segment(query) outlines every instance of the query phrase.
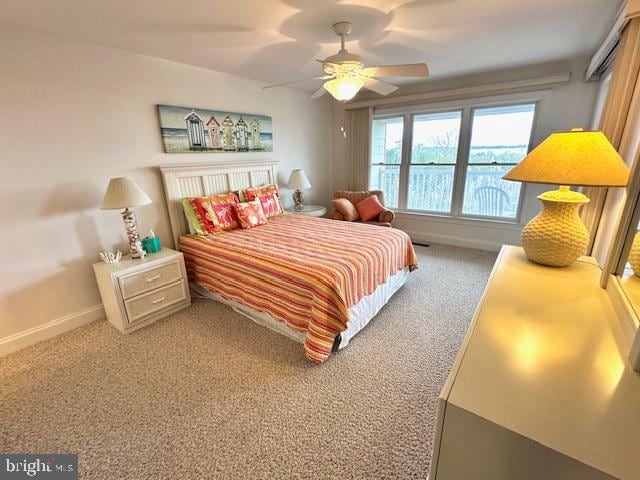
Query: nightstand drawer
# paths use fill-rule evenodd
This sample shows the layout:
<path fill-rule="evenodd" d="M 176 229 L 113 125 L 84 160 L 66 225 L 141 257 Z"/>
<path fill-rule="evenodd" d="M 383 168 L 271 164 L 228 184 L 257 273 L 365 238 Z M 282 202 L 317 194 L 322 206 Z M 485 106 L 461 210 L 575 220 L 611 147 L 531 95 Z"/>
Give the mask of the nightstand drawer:
<path fill-rule="evenodd" d="M 149 315 L 186 300 L 188 298 L 188 294 L 185 280 L 167 286 L 124 301 L 129 324 L 140 320 Z"/>
<path fill-rule="evenodd" d="M 182 279 L 182 271 L 180 262 L 174 261 L 153 268 L 120 277 L 119 280 L 123 298 L 126 299 Z"/>

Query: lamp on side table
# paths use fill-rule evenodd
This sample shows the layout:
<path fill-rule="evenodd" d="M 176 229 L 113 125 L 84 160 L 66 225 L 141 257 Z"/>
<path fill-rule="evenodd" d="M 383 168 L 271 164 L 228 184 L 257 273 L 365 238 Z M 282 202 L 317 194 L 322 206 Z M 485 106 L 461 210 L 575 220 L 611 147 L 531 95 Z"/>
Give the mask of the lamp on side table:
<path fill-rule="evenodd" d="M 125 208 L 121 213 L 124 222 L 129 244 L 131 258 L 136 259 L 145 257 L 146 253 L 142 247 L 135 214 L 130 208 L 141 206 L 151 203 L 150 199 L 134 181 L 126 177 L 117 177 L 110 180 L 100 209 L 108 210 Z"/>
<path fill-rule="evenodd" d="M 304 197 L 303 190 L 306 189 L 311 188 L 311 185 L 303 170 L 301 169 L 294 169 L 291 173 L 288 183 L 289 188 L 295 189 L 293 194 L 293 198 L 295 203 L 295 210 L 300 211 L 304 210 Z"/>

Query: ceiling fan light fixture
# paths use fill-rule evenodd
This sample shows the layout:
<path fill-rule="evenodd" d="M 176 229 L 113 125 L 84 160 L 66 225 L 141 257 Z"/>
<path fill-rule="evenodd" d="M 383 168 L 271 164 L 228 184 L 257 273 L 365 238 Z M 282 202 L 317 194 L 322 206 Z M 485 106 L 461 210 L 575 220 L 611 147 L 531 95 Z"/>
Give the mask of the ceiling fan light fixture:
<path fill-rule="evenodd" d="M 337 100 L 343 102 L 351 100 L 364 85 L 364 80 L 359 77 L 346 76 L 344 77 L 339 77 L 324 83 L 324 88 Z"/>
<path fill-rule="evenodd" d="M 321 87 L 311 95 L 310 99 L 318 98 L 328 92 L 338 101 L 347 102 L 356 96 L 360 89 L 365 88 L 381 95 L 387 95 L 397 90 L 397 86 L 380 80 L 375 77 L 428 77 L 428 69 L 425 63 L 372 66 L 366 67 L 362 57 L 346 50 L 346 36 L 351 33 L 351 23 L 346 21 L 334 23 L 333 28 L 336 34 L 340 36 L 340 49 L 337 54 L 332 55 L 324 59 L 315 59 L 322 64 L 323 75 L 312 78 L 312 80 L 326 80 Z M 264 89 L 297 83 L 306 80 L 295 80 L 278 84 L 265 86 Z"/>

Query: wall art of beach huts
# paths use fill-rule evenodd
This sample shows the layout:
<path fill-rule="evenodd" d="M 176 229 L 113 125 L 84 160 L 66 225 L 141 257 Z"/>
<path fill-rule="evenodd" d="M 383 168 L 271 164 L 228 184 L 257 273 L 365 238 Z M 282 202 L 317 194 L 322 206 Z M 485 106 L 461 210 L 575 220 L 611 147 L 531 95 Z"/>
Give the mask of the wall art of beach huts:
<path fill-rule="evenodd" d="M 232 113 L 193 108 L 158 105 L 158 111 L 162 136 L 166 153 L 178 153 L 201 152 L 213 153 L 218 152 L 231 152 L 272 151 L 272 117 L 261 115 Z"/>

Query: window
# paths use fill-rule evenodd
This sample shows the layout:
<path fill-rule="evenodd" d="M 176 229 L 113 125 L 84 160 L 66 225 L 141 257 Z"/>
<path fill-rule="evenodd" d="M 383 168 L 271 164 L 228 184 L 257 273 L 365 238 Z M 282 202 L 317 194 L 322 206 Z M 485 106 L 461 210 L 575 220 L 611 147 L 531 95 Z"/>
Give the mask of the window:
<path fill-rule="evenodd" d="M 451 208 L 454 175 L 457 157 L 461 117 L 461 111 L 418 115 L 413 117 L 413 130 L 411 156 L 410 160 L 407 205 L 410 209 L 449 213 Z"/>
<path fill-rule="evenodd" d="M 369 188 L 384 190 L 387 206 L 400 210 L 455 216 L 506 219 L 516 219 L 519 211 L 521 183 L 502 181 L 503 175 L 526 156 L 529 146 L 536 104 L 526 104 L 479 107 L 470 106 L 443 111 L 419 113 L 406 113 L 374 118 L 372 128 L 372 143 Z M 411 125 L 410 132 L 405 132 L 404 125 Z M 403 142 L 410 144 L 410 148 L 403 148 Z"/>
<path fill-rule="evenodd" d="M 371 167 L 369 179 L 369 187 L 373 190 L 382 190 L 385 195 L 385 205 L 391 208 L 399 208 L 399 194 L 400 168 L 402 153 L 403 127 L 404 120 L 402 116 L 377 119 L 373 120 L 372 132 Z"/>
<path fill-rule="evenodd" d="M 534 104 L 503 107 L 473 109 L 471 138 L 466 175 L 462 214 L 509 218 L 516 218 L 518 210 L 521 184 L 517 182 L 504 181 L 501 177 L 525 157 L 528 151 L 534 115 Z"/>

